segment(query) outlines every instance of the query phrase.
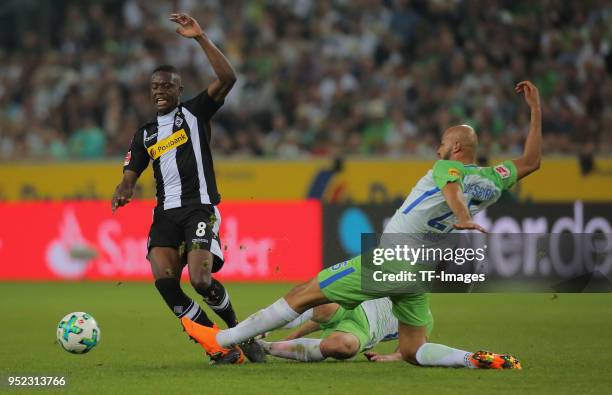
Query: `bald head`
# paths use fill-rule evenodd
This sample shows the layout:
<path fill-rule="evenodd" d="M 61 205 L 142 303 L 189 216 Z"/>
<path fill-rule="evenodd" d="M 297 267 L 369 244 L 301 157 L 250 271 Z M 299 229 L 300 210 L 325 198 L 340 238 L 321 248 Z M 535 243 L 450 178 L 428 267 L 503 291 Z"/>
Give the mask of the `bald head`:
<path fill-rule="evenodd" d="M 477 144 L 477 136 L 473 128 L 467 125 L 457 125 L 449 128 L 443 133 L 442 140 L 438 153 L 439 157 L 443 159 L 449 159 L 469 163 L 473 163 L 475 160 Z"/>
<path fill-rule="evenodd" d="M 467 125 L 457 125 L 449 128 L 444 132 L 443 137 L 447 136 L 455 141 L 460 143 L 467 147 L 469 146 L 475 149 L 477 145 L 477 136 L 473 128 Z"/>

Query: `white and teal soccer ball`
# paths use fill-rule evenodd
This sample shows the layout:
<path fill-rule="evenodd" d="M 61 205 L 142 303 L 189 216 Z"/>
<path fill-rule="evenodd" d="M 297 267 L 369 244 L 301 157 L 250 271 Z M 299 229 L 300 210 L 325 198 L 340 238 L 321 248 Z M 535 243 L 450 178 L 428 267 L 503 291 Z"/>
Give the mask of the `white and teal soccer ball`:
<path fill-rule="evenodd" d="M 66 315 L 59 323 L 57 330 L 57 339 L 62 348 L 70 353 L 83 354 L 92 350 L 100 341 L 101 332 L 95 319 L 90 314 L 83 312 L 74 312 Z"/>

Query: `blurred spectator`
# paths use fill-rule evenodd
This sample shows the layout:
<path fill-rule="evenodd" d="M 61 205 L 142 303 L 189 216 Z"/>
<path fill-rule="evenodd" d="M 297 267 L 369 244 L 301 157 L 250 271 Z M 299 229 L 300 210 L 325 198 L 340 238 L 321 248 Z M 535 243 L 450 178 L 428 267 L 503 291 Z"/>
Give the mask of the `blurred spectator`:
<path fill-rule="evenodd" d="M 70 151 L 73 157 L 81 159 L 95 159 L 103 157 L 105 154 L 106 138 L 104 131 L 94 122 L 92 117 L 87 116 L 82 126 L 75 131 L 70 137 L 69 143 Z"/>
<path fill-rule="evenodd" d="M 148 83 L 151 70 L 158 64 L 172 62 L 180 69 L 186 87 L 206 87 L 213 73 L 196 44 L 178 37 L 166 15 L 177 9 L 194 14 L 208 35 L 221 46 L 239 72 L 239 80 L 215 120 L 213 143 L 217 155 L 249 157 L 258 156 L 286 158 L 347 155 L 433 156 L 441 130 L 456 122 L 474 125 L 490 155 L 519 153 L 529 124 L 527 109 L 511 90 L 516 82 L 529 78 L 537 84 L 543 97 L 543 127 L 546 153 L 580 154 L 586 170 L 593 155 L 612 153 L 612 3 L 603 0 L 577 1 L 544 0 L 540 2 L 495 0 L 485 2 L 425 0 L 257 0 L 246 2 L 235 0 L 116 0 L 96 1 L 58 0 L 51 2 L 9 2 L 2 7 L 7 15 L 0 27 L 0 160 L 94 158 L 122 156 L 136 127 L 155 117 L 149 100 Z M 198 92 L 184 92 L 185 99 Z"/>

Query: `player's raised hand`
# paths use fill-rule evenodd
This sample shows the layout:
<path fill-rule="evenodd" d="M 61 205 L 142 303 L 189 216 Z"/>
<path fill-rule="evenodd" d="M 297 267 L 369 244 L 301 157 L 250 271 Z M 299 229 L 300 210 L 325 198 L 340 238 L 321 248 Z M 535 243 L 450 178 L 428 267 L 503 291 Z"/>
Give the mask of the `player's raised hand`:
<path fill-rule="evenodd" d="M 127 185 L 124 183 L 120 183 L 116 188 L 112 198 L 112 212 L 114 213 L 118 208 L 123 206 L 127 204 L 131 201 L 134 191 L 133 186 Z"/>
<path fill-rule="evenodd" d="M 529 81 L 522 81 L 517 84 L 515 88 L 516 93 L 523 93 L 525 100 L 531 108 L 540 108 L 540 100 L 538 88 L 534 84 Z"/>
<path fill-rule="evenodd" d="M 469 221 L 464 221 L 466 222 L 459 222 L 453 225 L 454 228 L 458 230 L 476 230 L 483 233 L 487 233 L 487 231 L 481 226 L 473 222 Z"/>
<path fill-rule="evenodd" d="M 175 13 L 170 15 L 170 21 L 174 22 L 180 25 L 176 30 L 176 32 L 184 37 L 190 38 L 194 38 L 203 35 L 203 32 L 198 22 L 192 17 L 186 14 L 182 13 Z"/>

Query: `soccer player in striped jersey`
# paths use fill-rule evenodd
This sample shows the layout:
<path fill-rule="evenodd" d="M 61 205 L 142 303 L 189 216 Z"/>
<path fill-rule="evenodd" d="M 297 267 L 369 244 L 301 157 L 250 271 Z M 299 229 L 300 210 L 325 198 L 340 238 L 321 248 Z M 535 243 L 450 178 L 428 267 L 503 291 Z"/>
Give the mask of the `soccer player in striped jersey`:
<path fill-rule="evenodd" d="M 227 59 L 204 33 L 196 20 L 185 14 L 171 14 L 170 20 L 178 24 L 177 33 L 198 43 L 207 57 L 217 77 L 207 88 L 192 99 L 181 103 L 180 97 L 184 87 L 174 66 L 161 66 L 153 71 L 150 82 L 150 95 L 157 112 L 156 119 L 144 125 L 135 134 L 125 160 L 123 179 L 116 189 L 112 201 L 112 211 L 130 202 L 138 178 L 152 160 L 157 190 L 157 202 L 149 235 L 147 257 L 151 264 L 156 287 L 169 308 L 179 319 L 186 318 L 201 325 L 213 327 L 213 323 L 199 305 L 183 292 L 179 282 L 184 265 L 179 254 L 179 246 L 184 244 L 187 255 L 186 263 L 193 288 L 203 297 L 205 302 L 232 328 L 238 322 L 227 292 L 223 285 L 211 275 L 222 268 L 224 260 L 218 237 L 221 215 L 216 206 L 221 200 L 217 189 L 210 145 L 211 133 L 210 120 L 220 107 L 236 80 L 235 72 Z M 215 363 L 240 363 L 245 359 L 241 349 L 236 347 L 219 353 L 209 354 Z M 259 361 L 266 356 L 257 344 L 250 343 L 241 346 L 250 360 Z"/>
<path fill-rule="evenodd" d="M 444 234 L 455 229 L 485 231 L 471 219 L 474 214 L 497 201 L 502 191 L 511 187 L 520 179 L 537 170 L 540 166 L 542 141 L 540 100 L 538 89 L 530 82 L 524 81 L 516 84 L 515 91 L 523 94 L 532 115 L 523 154 L 520 158 L 505 161 L 493 167 L 478 167 L 473 165 L 476 159 L 477 137 L 473 129 L 466 125 L 452 126 L 444 132 L 438 152 L 439 160 L 419 182 L 385 228 L 384 233 L 403 233 L 444 240 Z M 366 300 L 388 297 L 392 303 L 392 311 L 399 322 L 399 342 L 398 355 L 405 361 L 421 366 L 442 366 L 476 368 L 521 369 L 519 361 L 514 356 L 483 351 L 470 352 L 438 344 L 428 342 L 427 334 L 433 320 L 429 307 L 428 293 L 405 293 L 389 294 L 388 289 L 363 289 L 362 284 L 362 271 L 361 256 L 349 260 L 323 270 L 313 279 L 296 287 L 273 304 L 251 316 L 236 327 L 221 331 L 203 326 L 184 318 L 186 331 L 211 352 L 219 351 L 286 324 L 308 309 L 325 303 L 334 302 L 347 309 L 353 309 Z"/>

